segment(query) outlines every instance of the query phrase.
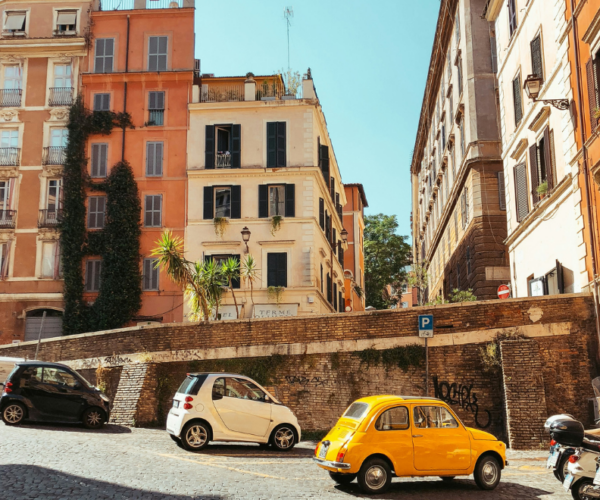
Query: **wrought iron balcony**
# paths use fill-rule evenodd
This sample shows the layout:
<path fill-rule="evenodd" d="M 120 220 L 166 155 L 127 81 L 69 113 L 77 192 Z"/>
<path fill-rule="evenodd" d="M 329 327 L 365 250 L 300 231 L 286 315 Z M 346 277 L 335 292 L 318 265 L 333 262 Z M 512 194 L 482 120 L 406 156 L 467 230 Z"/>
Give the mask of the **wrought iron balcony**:
<path fill-rule="evenodd" d="M 61 146 L 59 147 L 52 146 L 50 147 L 44 147 L 43 150 L 42 165 L 64 165 L 65 154 L 66 148 Z"/>
<path fill-rule="evenodd" d="M 216 154 L 216 168 L 231 168 L 231 154 L 228 152 L 224 153 L 220 152 Z"/>
<path fill-rule="evenodd" d="M 73 102 L 73 87 L 55 87 L 50 89 L 49 106 L 71 106 Z"/>
<path fill-rule="evenodd" d="M 200 98 L 200 102 L 207 103 L 241 101 L 245 101 L 245 91 L 244 84 L 238 85 L 212 85 L 206 83 L 202 85 Z"/>
<path fill-rule="evenodd" d="M 57 227 L 62 219 L 62 209 L 44 209 L 39 211 L 38 224 L 38 228 L 48 228 Z"/>
<path fill-rule="evenodd" d="M 95 0 L 92 4 L 92 9 L 95 11 L 131 10 L 150 9 L 186 8 L 194 8 L 194 0 Z"/>
<path fill-rule="evenodd" d="M 8 147 L 0 147 L 0 166 L 18 166 L 20 162 L 20 148 Z"/>
<path fill-rule="evenodd" d="M 0 229 L 13 228 L 15 227 L 16 215 L 17 212 L 13 210 L 8 210 L 0 209 Z"/>
<path fill-rule="evenodd" d="M 21 104 L 22 89 L 0 89 L 0 107 L 19 107 Z"/>

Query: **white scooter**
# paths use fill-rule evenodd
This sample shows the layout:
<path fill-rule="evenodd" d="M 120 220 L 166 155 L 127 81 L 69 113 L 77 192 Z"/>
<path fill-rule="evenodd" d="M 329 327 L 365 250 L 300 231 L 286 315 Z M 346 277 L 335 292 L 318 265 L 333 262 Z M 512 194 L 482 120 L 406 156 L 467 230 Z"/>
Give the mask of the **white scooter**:
<path fill-rule="evenodd" d="M 563 483 L 567 473 L 568 459 L 575 451 L 575 448 L 562 445 L 553 439 L 550 442 L 549 456 L 546 465 L 548 469 L 553 469 L 553 472 L 557 480 Z M 546 432 L 550 433 L 550 427 L 552 423 L 565 419 L 570 420 L 574 420 L 573 416 L 566 414 L 559 414 L 548 418 L 544 425 L 544 428 Z"/>
<path fill-rule="evenodd" d="M 580 448 L 568 458 L 568 472 L 562 485 L 566 491 L 571 491 L 572 497 L 576 500 L 600 499 L 600 488 L 596 489 L 594 486 L 594 480 L 596 476 L 597 462 L 600 458 L 600 441 L 598 445 L 589 443 L 584 443 L 582 448 Z M 593 447 L 595 451 L 589 450 Z"/>

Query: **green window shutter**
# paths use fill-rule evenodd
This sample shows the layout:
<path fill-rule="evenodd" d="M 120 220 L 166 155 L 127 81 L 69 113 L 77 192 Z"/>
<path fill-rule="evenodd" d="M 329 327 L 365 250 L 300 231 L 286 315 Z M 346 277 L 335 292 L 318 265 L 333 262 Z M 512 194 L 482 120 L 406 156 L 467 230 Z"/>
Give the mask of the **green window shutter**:
<path fill-rule="evenodd" d="M 541 44 L 541 35 L 537 35 L 532 41 L 530 45 L 531 49 L 532 73 L 538 77 L 543 79 L 543 66 Z"/>
<path fill-rule="evenodd" d="M 330 174 L 329 146 L 320 145 L 319 150 L 319 165 L 323 175 L 326 185 L 329 186 Z"/>
<path fill-rule="evenodd" d="M 231 187 L 231 214 L 230 219 L 241 219 L 241 186 L 237 185 Z"/>
<path fill-rule="evenodd" d="M 268 185 L 258 185 L 259 206 L 259 210 L 258 217 L 261 218 L 268 218 Z"/>
<path fill-rule="evenodd" d="M 285 184 L 285 217 L 295 217 L 295 184 Z"/>
<path fill-rule="evenodd" d="M 544 131 L 544 167 L 546 175 L 546 179 L 548 186 L 548 190 L 553 189 L 554 185 L 554 176 L 552 160 L 552 151 L 551 153 L 552 146 L 553 134 L 551 134 L 548 126 Z"/>
<path fill-rule="evenodd" d="M 277 122 L 277 167 L 286 167 L 287 163 L 286 162 L 286 122 Z"/>
<path fill-rule="evenodd" d="M 519 74 L 513 81 L 513 98 L 515 121 L 515 125 L 517 128 L 523 116 L 522 103 L 521 79 Z"/>
<path fill-rule="evenodd" d="M 594 115 L 598 106 L 597 91 L 597 84 L 596 86 L 597 79 L 595 75 L 596 69 L 596 65 L 592 57 L 586 64 L 587 80 L 588 94 L 590 110 L 591 127 L 594 131 L 598 123 L 598 119 L 595 118 Z"/>
<path fill-rule="evenodd" d="M 526 167 L 525 163 L 523 163 L 514 167 L 515 197 L 516 211 L 517 221 L 520 222 L 525 218 L 529 211 L 528 201 L 527 182 Z"/>
<path fill-rule="evenodd" d="M 214 191 L 212 186 L 204 186 L 204 203 L 203 218 L 206 219 L 214 219 L 214 204 L 213 195 Z"/>
<path fill-rule="evenodd" d="M 322 230 L 325 231 L 325 217 L 324 200 L 323 198 L 319 198 L 319 223 Z"/>
<path fill-rule="evenodd" d="M 215 169 L 215 127 L 212 125 L 206 125 L 205 134 L 205 169 Z"/>
<path fill-rule="evenodd" d="M 539 196 L 536 189 L 539 185 L 538 164 L 537 156 L 538 150 L 537 144 L 533 144 L 529 149 L 530 167 L 531 184 L 531 188 L 532 198 L 535 205 L 539 200 Z"/>
<path fill-rule="evenodd" d="M 237 124 L 238 125 L 232 125 L 231 144 L 231 168 L 241 168 L 241 125 Z"/>
<path fill-rule="evenodd" d="M 277 167 L 277 140 L 278 136 L 277 131 L 277 122 L 267 122 L 267 168 L 273 168 Z"/>

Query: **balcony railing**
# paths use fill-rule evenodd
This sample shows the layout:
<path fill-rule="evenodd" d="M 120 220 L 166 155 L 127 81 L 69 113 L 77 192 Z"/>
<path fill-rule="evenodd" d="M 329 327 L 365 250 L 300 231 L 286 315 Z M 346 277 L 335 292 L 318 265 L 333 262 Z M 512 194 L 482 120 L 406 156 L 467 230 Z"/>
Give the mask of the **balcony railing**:
<path fill-rule="evenodd" d="M 49 106 L 71 106 L 73 102 L 73 87 L 55 87 L 50 89 Z"/>
<path fill-rule="evenodd" d="M 8 210 L 0 209 L 0 229 L 13 228 L 15 227 L 16 215 L 17 212 L 13 210 Z"/>
<path fill-rule="evenodd" d="M 20 148 L 8 147 L 0 147 L 0 166 L 18 166 L 20 158 Z"/>
<path fill-rule="evenodd" d="M 62 209 L 44 209 L 39 211 L 38 224 L 38 228 L 48 228 L 57 227 L 62 219 Z"/>
<path fill-rule="evenodd" d="M 43 150 L 42 165 L 63 165 L 64 163 L 66 147 L 56 147 L 52 146 L 50 147 L 44 147 Z"/>
<path fill-rule="evenodd" d="M 194 0 L 98 0 L 93 3 L 93 10 L 101 11 L 130 10 L 155 9 L 182 8 L 194 8 Z"/>
<path fill-rule="evenodd" d="M 214 86 L 207 84 L 202 84 L 201 97 L 200 101 L 209 103 L 220 102 L 243 101 L 245 100 L 245 88 L 243 84 L 239 85 L 218 86 Z"/>
<path fill-rule="evenodd" d="M 228 152 L 218 152 L 216 155 L 216 168 L 231 168 L 231 154 Z"/>
<path fill-rule="evenodd" d="M 22 89 L 0 89 L 0 107 L 19 107 L 21 104 Z"/>

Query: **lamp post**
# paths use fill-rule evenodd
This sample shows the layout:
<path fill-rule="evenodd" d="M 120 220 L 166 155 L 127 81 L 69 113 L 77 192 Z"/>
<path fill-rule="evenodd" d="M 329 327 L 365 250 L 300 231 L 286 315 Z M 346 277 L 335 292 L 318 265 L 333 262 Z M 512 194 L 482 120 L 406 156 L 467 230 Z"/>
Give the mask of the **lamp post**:
<path fill-rule="evenodd" d="M 348 248 L 348 233 L 346 229 L 344 228 L 343 228 L 340 234 L 341 237 L 344 250 L 347 250 Z M 343 263 L 341 263 L 342 265 L 343 268 Z"/>
<path fill-rule="evenodd" d="M 250 241 L 251 231 L 247 228 L 249 227 L 244 227 L 241 232 L 242 237 L 244 244 L 245 242 L 246 249 L 245 254 L 249 253 L 249 249 L 248 245 L 249 239 Z"/>
<path fill-rule="evenodd" d="M 538 98 L 541 88 L 543 82 L 542 78 L 536 75 L 529 75 L 524 83 L 524 88 L 528 97 L 535 102 L 538 102 Z M 540 101 L 545 104 L 549 104 L 560 110 L 564 111 L 569 109 L 570 104 L 569 99 L 544 99 Z"/>

